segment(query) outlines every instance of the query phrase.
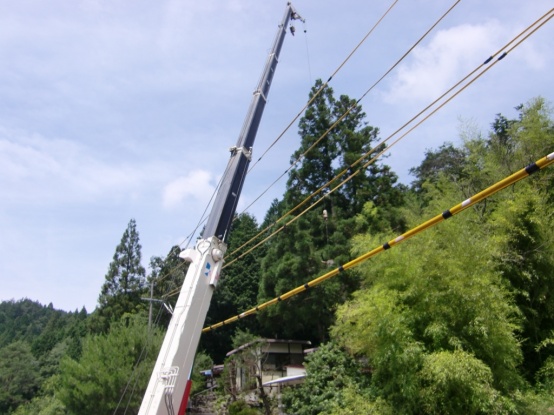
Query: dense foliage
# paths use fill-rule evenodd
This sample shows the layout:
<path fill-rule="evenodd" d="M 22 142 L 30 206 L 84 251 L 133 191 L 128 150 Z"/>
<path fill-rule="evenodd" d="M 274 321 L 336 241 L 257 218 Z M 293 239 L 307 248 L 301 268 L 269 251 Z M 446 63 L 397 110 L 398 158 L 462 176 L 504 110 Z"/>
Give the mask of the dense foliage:
<path fill-rule="evenodd" d="M 298 387 L 285 390 L 282 401 L 288 414 L 540 414 L 554 411 L 554 204 L 554 168 L 547 168 L 439 225 L 302 294 L 282 302 L 257 315 L 203 336 L 195 373 L 223 360 L 227 352 L 255 336 L 312 341 L 319 348 L 306 358 L 307 378 Z M 209 309 L 208 322 L 215 323 L 301 285 L 374 248 L 451 207 L 497 181 L 554 150 L 554 125 L 549 105 L 541 97 L 517 108 L 518 116 L 512 120 L 498 113 L 486 135 L 463 130 L 462 140 L 427 150 L 423 161 L 411 170 L 414 180 L 410 186 L 398 184 L 396 175 L 383 163 L 364 164 L 380 151 L 378 129 L 369 125 L 360 105 L 346 96 L 334 97 L 334 91 L 318 81 L 309 95 L 315 97 L 299 123 L 300 147 L 292 154 L 290 175 L 282 198 L 273 202 L 261 224 L 248 214 L 237 215 L 230 236 L 227 263 Z M 148 297 L 164 300 L 168 310 L 174 305 L 188 266 L 179 258 L 180 247 L 171 247 L 166 257 L 151 257 L 149 275 L 141 264 L 141 249 L 136 221 L 129 221 L 108 270 L 95 312 L 65 312 L 26 299 L 0 303 L 0 413 L 52 415 L 136 413 L 170 315 L 161 303 L 144 301 Z M 271 413 L 271 397 L 262 394 L 260 408 L 254 410 L 237 394 L 230 377 L 220 388 L 230 413 Z M 245 255 L 243 245 L 256 237 L 256 241 L 275 233 L 264 245 Z M 255 387 L 262 390 L 260 378 Z M 239 363 L 228 359 L 229 366 Z"/>

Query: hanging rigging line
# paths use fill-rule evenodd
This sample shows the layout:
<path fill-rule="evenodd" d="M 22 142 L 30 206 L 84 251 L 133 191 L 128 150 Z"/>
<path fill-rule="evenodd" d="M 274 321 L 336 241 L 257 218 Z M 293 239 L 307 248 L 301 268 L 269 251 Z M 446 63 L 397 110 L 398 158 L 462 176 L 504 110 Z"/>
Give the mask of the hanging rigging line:
<path fill-rule="evenodd" d="M 395 0 L 386 11 L 350 53 L 335 70 L 328 79 L 316 92 L 279 135 L 263 153 L 253 165 L 249 168 L 248 173 L 254 169 L 254 168 L 277 142 L 278 142 L 317 97 L 328 85 L 333 78 L 343 67 L 366 40 L 383 20 L 396 4 L 400 0 Z M 248 206 L 247 209 L 260 198 L 258 197 L 255 201 Z M 266 189 L 265 193 L 269 189 Z"/>
<path fill-rule="evenodd" d="M 485 66 L 487 67 L 420 121 L 403 134 L 388 146 L 374 156 L 360 168 L 328 193 L 331 193 L 336 190 L 377 160 L 378 158 L 445 105 L 501 60 L 510 52 L 553 17 L 552 13 L 554 9 L 551 9 L 500 49 L 488 58 L 474 70 L 458 82 L 439 97 L 404 124 L 376 146 L 378 148 L 383 145 L 454 90 Z M 301 202 L 278 219 L 228 255 L 231 256 L 235 254 L 258 238 L 268 230 L 293 213 L 313 198 L 329 187 L 334 181 L 343 176 L 354 167 L 356 166 L 373 153 L 376 149 L 371 149 L 352 164 L 314 192 L 308 196 Z M 243 257 L 278 233 L 306 212 L 318 204 L 323 199 L 319 199 L 311 205 L 295 218 L 286 223 L 260 242 L 247 251 L 227 263 L 224 268 L 228 266 L 235 261 Z M 360 99 L 341 116 L 340 121 L 375 86 L 375 83 Z M 327 130 L 317 141 L 319 141 L 334 128 L 338 121 L 334 125 Z M 493 58 L 499 55 L 502 50 L 506 50 L 491 65 L 487 66 Z M 525 36 L 512 46 L 511 45 L 525 34 Z M 312 145 L 304 154 L 312 148 Z"/>
<path fill-rule="evenodd" d="M 507 187 L 554 163 L 554 152 L 553 152 L 509 176 L 469 198 L 389 241 L 317 278 L 312 280 L 281 295 L 246 311 L 240 314 L 210 326 L 204 328 L 202 332 L 205 333 L 239 320 L 277 303 L 288 299 L 322 283 L 323 282 L 349 269 L 359 265 L 363 262 L 438 224 L 480 202 Z"/>
<path fill-rule="evenodd" d="M 327 80 L 307 103 L 290 122 L 281 133 L 248 170 L 247 175 L 255 167 L 270 150 L 284 135 L 291 127 L 294 123 L 317 97 L 323 89 L 327 87 L 332 78 L 337 74 L 377 27 L 396 4 L 400 0 L 395 0 L 387 10 L 363 38 L 343 61 Z M 188 247 L 194 235 L 202 223 L 208 219 L 205 215 L 219 187 L 220 183 L 218 183 L 201 217 L 193 231 L 186 237 L 184 241 L 179 244 L 180 247 L 186 242 L 185 248 Z M 287 170 L 260 195 L 249 205 L 243 210 L 243 212 L 250 208 L 255 203 L 274 185 L 289 171 Z"/>
<path fill-rule="evenodd" d="M 378 147 L 389 141 L 392 137 L 401 131 L 426 111 L 473 75 L 480 69 L 487 65 L 503 50 L 505 51 L 494 62 L 445 101 L 391 144 L 376 155 L 338 185 L 331 190 L 328 194 L 332 193 L 366 168 L 385 152 L 388 150 L 440 109 L 502 59 L 531 35 L 534 33 L 554 16 L 554 9 L 551 9 L 547 12 L 487 59 L 474 70 L 402 126 L 376 146 Z M 350 168 L 358 164 L 366 158 L 374 149 L 361 157 L 349 167 L 328 182 L 309 196 L 299 204 L 231 253 L 229 255 L 235 254 L 258 238 L 269 229 L 276 225 L 286 217 L 308 202 L 313 197 L 320 193 L 338 178 L 343 176 Z M 232 260 L 226 263 L 223 269 L 239 259 L 243 257 L 270 239 L 306 213 L 322 201 L 324 199 L 320 198 L 294 218 L 287 222 L 268 236 L 246 251 Z M 176 289 L 166 294 L 165 298 L 172 296 L 178 293 L 180 289 Z M 368 90 L 358 101 L 359 102 L 367 94 Z"/>

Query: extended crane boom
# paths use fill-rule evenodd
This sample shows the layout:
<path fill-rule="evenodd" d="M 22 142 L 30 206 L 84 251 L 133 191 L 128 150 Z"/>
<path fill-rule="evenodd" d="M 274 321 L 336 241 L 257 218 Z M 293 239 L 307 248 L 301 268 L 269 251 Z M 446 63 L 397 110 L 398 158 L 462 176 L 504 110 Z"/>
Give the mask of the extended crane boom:
<path fill-rule="evenodd" d="M 139 415 L 185 415 L 191 384 L 191 375 L 194 358 L 213 292 L 217 284 L 227 246 L 226 242 L 251 157 L 252 148 L 263 112 L 288 24 L 291 19 L 302 19 L 288 2 L 282 22 L 279 27 L 274 43 L 256 90 L 236 145 L 231 148 L 231 157 L 201 239 L 197 243 L 195 248 L 183 250 L 179 256 L 190 264 L 163 343 L 139 411 Z M 294 33 L 293 26 L 290 31 Z"/>

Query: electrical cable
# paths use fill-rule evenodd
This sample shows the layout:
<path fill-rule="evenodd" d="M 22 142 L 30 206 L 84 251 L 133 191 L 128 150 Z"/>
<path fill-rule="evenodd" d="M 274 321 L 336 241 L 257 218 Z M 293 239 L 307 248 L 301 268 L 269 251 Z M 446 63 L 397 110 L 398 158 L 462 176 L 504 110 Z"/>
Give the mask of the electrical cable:
<path fill-rule="evenodd" d="M 249 168 L 248 173 L 250 173 L 254 168 L 277 142 L 279 141 L 317 97 L 328 85 L 333 78 L 344 66 L 367 39 L 393 8 L 399 0 L 394 0 L 392 4 L 362 39 L 335 70 L 327 80 L 316 92 L 279 135 L 263 153 L 253 165 Z"/>
<path fill-rule="evenodd" d="M 286 127 L 283 131 L 264 152 L 250 168 L 247 173 L 248 174 L 256 165 L 284 135 L 305 110 L 328 84 L 331 80 L 342 68 L 360 47 L 386 16 L 389 13 L 399 0 L 395 0 L 387 10 L 364 37 L 343 61 L 316 93 L 298 113 Z M 222 181 L 220 180 L 198 223 L 192 232 L 184 240 L 188 239 L 187 244 L 184 249 L 188 247 L 194 235 L 201 224 L 207 220 L 204 216 L 207 210 L 211 204 Z M 249 205 L 245 210 L 249 208 L 264 194 L 270 189 L 268 187 L 264 192 Z M 186 242 L 184 241 L 178 245 L 181 246 Z M 221 176 L 224 177 L 225 173 Z M 276 181 L 280 180 L 281 177 Z"/>
<path fill-rule="evenodd" d="M 507 51 L 503 53 L 500 57 L 443 103 L 397 139 L 390 145 L 381 151 L 354 173 L 356 175 L 375 161 L 383 154 L 396 144 L 408 134 L 421 124 L 470 85 L 527 38 L 554 16 L 547 17 L 554 9 L 551 9 L 509 42 L 502 48 L 488 58 L 480 65 L 470 73 L 426 107 L 372 149 L 364 154 L 356 161 L 314 192 L 308 196 L 301 202 L 259 233 L 229 254 L 231 256 L 235 254 L 254 240 L 305 204 L 311 199 L 321 193 L 324 189 L 329 188 L 334 181 L 341 177 L 367 157 L 378 148 L 387 142 L 447 95 L 490 62 L 494 57 L 498 55 L 542 20 L 546 19 Z M 223 268 L 244 256 L 279 232 L 285 227 L 295 221 L 293 220 L 288 222 L 269 236 L 249 250 L 227 263 Z M 373 87 L 373 85 L 356 103 L 361 101 Z M 323 199 L 320 199 L 310 206 L 308 210 L 318 204 Z M 352 175 L 339 185 L 341 186 L 351 179 Z M 335 124 L 324 133 L 325 136 L 335 125 Z M 350 112 L 355 105 L 346 110 Z M 346 113 L 340 118 L 344 118 Z"/>
<path fill-rule="evenodd" d="M 329 83 L 351 58 L 389 13 L 398 2 L 400 0 L 394 0 L 390 6 L 361 40 L 335 70 L 328 79 L 316 92 L 285 128 L 281 133 L 264 152 L 250 168 L 246 174 L 249 174 L 270 150 L 286 133 L 323 90 L 327 87 Z M 264 194 L 287 174 L 292 167 L 290 167 L 268 187 L 251 203 L 242 211 L 244 212 L 247 210 L 261 198 Z M 197 230 L 204 221 L 207 220 L 204 216 L 215 194 L 215 190 L 200 220 L 195 228 L 186 239 L 188 239 L 186 247 L 188 247 L 193 237 Z M 221 181 L 215 189 L 219 188 Z M 182 246 L 185 241 L 178 245 Z"/>
<path fill-rule="evenodd" d="M 539 22 L 544 19 L 545 20 L 528 33 L 519 41 L 500 56 L 497 60 L 481 73 L 458 91 L 451 97 L 400 137 L 396 140 L 388 147 L 379 153 L 336 187 L 331 192 L 344 184 L 374 161 L 386 151 L 396 144 L 409 133 L 441 108 L 466 88 L 505 56 L 553 17 L 551 14 L 554 9 L 551 9 L 509 42 L 505 46 L 485 60 L 486 61 L 456 84 L 432 103 L 379 144 L 377 148 L 382 145 L 403 129 L 436 103 L 485 65 L 489 63 L 502 50 L 507 48 Z M 246 255 L 281 231 L 323 200 L 322 197 L 306 209 L 299 215 L 282 226 L 260 242 L 242 254 L 226 264 L 223 268 L 227 266 Z M 306 203 L 308 199 L 318 194 L 324 189 L 328 187 L 330 183 L 337 178 L 333 178 L 330 182 L 323 186 L 296 207 L 288 212 L 271 225 L 266 228 L 230 254 L 234 254 L 257 238 L 284 218 Z M 376 150 L 372 149 L 353 164 L 355 165 L 363 160 L 371 152 Z M 348 169 L 347 168 L 337 176 L 342 176 Z M 174 295 L 174 291 L 172 293 L 168 295 Z"/>
<path fill-rule="evenodd" d="M 389 241 L 344 264 L 325 274 L 272 299 L 231 318 L 204 328 L 202 332 L 205 333 L 211 331 L 228 324 L 233 323 L 247 316 L 255 314 L 261 310 L 277 303 L 288 299 L 322 283 L 327 280 L 338 275 L 348 269 L 352 268 L 373 257 L 440 223 L 448 219 L 504 189 L 554 163 L 554 152 L 553 152 L 522 169 L 499 181 L 469 198 Z"/>
<path fill-rule="evenodd" d="M 288 169 L 286 170 L 250 204 L 243 210 L 243 212 L 250 208 L 256 202 L 272 187 L 288 173 L 316 146 L 356 107 L 358 103 L 368 95 L 371 90 L 375 88 L 395 67 L 405 59 L 408 55 L 452 10 L 461 0 L 457 0 L 401 57 L 380 78 L 351 106 L 306 150 L 292 162 Z M 381 18 L 337 69 L 329 79 L 316 93 L 296 117 L 292 121 L 281 135 L 273 143 L 277 142 L 288 129 L 298 118 L 305 109 L 312 103 L 315 98 L 323 89 L 337 72 L 341 69 L 348 60 L 377 26 L 384 18 L 396 3 L 396 0 L 389 8 Z M 236 249 L 228 255 L 233 255 L 245 246 L 282 220 L 293 213 L 306 203 L 310 199 L 320 193 L 329 184 L 325 184 L 292 209 L 287 212 L 278 219 L 240 247 Z M 363 159 L 374 149 L 362 156 Z M 346 170 L 340 173 L 341 176 L 346 173 Z M 362 160 L 358 160 L 355 164 L 359 163 Z"/>

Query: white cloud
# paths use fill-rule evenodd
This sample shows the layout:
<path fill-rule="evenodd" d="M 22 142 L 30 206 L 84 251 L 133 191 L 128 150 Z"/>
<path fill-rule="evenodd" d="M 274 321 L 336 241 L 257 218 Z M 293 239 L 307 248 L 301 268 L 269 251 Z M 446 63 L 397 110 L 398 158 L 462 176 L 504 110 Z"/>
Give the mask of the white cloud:
<path fill-rule="evenodd" d="M 412 56 L 408 63 L 401 65 L 393 81 L 391 89 L 384 95 L 388 103 L 400 103 L 409 100 L 428 100 L 435 99 L 483 62 L 501 46 L 505 43 L 502 28 L 497 22 L 493 21 L 482 25 L 476 25 L 466 24 L 439 31 L 427 45 L 418 47 L 412 52 Z"/>
<path fill-rule="evenodd" d="M 173 209 L 181 206 L 187 200 L 192 199 L 193 203 L 201 205 L 207 203 L 215 188 L 213 184 L 215 178 L 211 173 L 204 170 L 193 170 L 185 176 L 178 177 L 170 182 L 164 187 L 163 194 L 163 206 L 167 209 Z"/>
<path fill-rule="evenodd" d="M 0 128 L 0 185 L 5 199 L 15 204 L 38 199 L 43 203 L 61 203 L 80 202 L 133 194 L 138 188 L 143 187 L 146 181 L 153 179 L 152 172 L 160 170 L 150 165 L 135 166 L 126 162 L 118 163 L 108 160 L 104 161 L 88 147 L 75 142 L 63 139 L 49 139 L 37 134 L 29 134 L 19 131 L 12 131 Z"/>

